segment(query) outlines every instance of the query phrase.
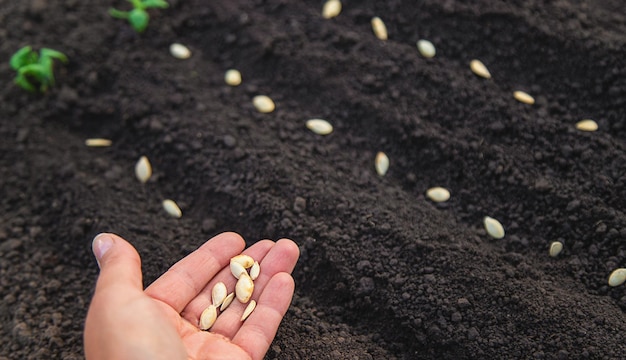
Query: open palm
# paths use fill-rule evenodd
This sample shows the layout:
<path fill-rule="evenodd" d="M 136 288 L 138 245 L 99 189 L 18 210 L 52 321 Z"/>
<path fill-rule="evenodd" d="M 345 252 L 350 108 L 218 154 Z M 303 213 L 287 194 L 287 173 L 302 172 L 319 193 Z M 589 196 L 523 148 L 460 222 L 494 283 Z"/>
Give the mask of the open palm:
<path fill-rule="evenodd" d="M 255 281 L 255 288 L 252 298 L 257 301 L 257 307 L 244 323 L 240 319 L 246 305 L 235 300 L 224 312 L 220 313 L 210 331 L 200 331 L 197 326 L 200 314 L 211 302 L 211 289 L 216 282 L 224 282 L 231 293 L 234 289 L 236 280 L 231 274 L 228 266 L 230 258 L 241 253 L 245 246 L 243 239 L 235 233 L 223 233 L 213 238 L 173 266 L 143 292 L 139 256 L 131 245 L 119 237 L 109 234 L 115 245 L 99 260 L 101 271 L 85 325 L 85 355 L 89 359 L 262 359 L 274 338 L 279 324 L 288 308 L 293 294 L 294 284 L 290 274 L 299 256 L 298 247 L 290 240 L 285 239 L 275 242 L 263 239 L 243 252 L 261 263 L 261 273 Z"/>

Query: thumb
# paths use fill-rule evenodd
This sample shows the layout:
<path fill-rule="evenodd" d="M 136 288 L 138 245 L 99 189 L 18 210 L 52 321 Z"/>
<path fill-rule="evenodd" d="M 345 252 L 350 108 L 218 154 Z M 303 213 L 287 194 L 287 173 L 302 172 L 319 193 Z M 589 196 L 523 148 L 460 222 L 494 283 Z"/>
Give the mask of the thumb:
<path fill-rule="evenodd" d="M 92 250 L 100 268 L 100 273 L 96 287 L 96 292 L 104 290 L 113 286 L 120 286 L 143 290 L 141 267 L 141 263 L 139 255 L 132 245 L 122 238 L 114 234 L 106 233 L 98 234 L 93 240 L 92 245 Z"/>

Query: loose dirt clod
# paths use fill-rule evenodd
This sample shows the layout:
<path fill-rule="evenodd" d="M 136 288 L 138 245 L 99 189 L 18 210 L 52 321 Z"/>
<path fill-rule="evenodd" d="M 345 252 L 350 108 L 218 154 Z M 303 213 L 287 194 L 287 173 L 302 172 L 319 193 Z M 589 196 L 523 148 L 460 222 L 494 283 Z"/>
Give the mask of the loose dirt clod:
<path fill-rule="evenodd" d="M 323 7 L 322 14 L 323 18 L 328 19 L 335 17 L 339 15 L 342 9 L 342 5 L 341 1 L 337 0 L 327 0 Z"/>
<path fill-rule="evenodd" d="M 244 311 L 241 318 L 241 321 L 245 321 L 248 317 L 254 310 L 256 306 L 256 301 L 252 299 Z"/>
<path fill-rule="evenodd" d="M 489 79 L 491 78 L 491 74 L 487 68 L 480 60 L 475 59 L 470 62 L 470 67 L 472 71 L 473 72 L 477 75 L 484 78 Z"/>
<path fill-rule="evenodd" d="M 212 304 L 207 307 L 202 313 L 199 320 L 199 328 L 202 330 L 209 330 L 215 322 L 217 318 L 217 310 L 216 306 Z"/>
<path fill-rule="evenodd" d="M 576 124 L 576 128 L 581 131 L 592 132 L 597 131 L 598 129 L 598 124 L 593 120 L 589 119 L 585 119 L 585 120 L 580 121 Z"/>
<path fill-rule="evenodd" d="M 226 285 L 222 282 L 217 282 L 219 283 L 215 284 L 212 290 L 212 301 L 214 306 L 217 307 L 221 306 L 227 296 L 227 290 Z"/>
<path fill-rule="evenodd" d="M 417 41 L 417 46 L 418 50 L 422 56 L 427 58 L 431 58 L 435 56 L 436 52 L 435 46 L 429 41 L 424 39 L 420 39 L 422 40 Z"/>
<path fill-rule="evenodd" d="M 563 248 L 563 243 L 562 243 L 558 241 L 555 241 L 551 243 L 549 251 L 549 255 L 552 257 L 555 257 L 559 255 Z"/>
<path fill-rule="evenodd" d="M 376 157 L 375 160 L 375 167 L 376 171 L 380 176 L 384 176 L 388 170 L 389 166 L 389 159 L 386 154 L 382 152 L 378 152 Z"/>
<path fill-rule="evenodd" d="M 227 295 L 220 307 L 220 311 L 224 311 L 232 302 L 235 296 L 235 293 L 233 292 Z"/>
<path fill-rule="evenodd" d="M 428 198 L 435 202 L 444 202 L 450 199 L 450 192 L 446 189 L 442 187 L 434 187 L 427 190 L 426 194 Z"/>
<path fill-rule="evenodd" d="M 254 290 L 254 283 L 246 271 L 240 275 L 239 279 L 236 284 L 235 293 L 236 298 L 242 303 L 247 303 L 250 299 Z"/>
<path fill-rule="evenodd" d="M 91 138 L 85 140 L 85 145 L 89 147 L 107 147 L 112 145 L 112 141 L 108 139 L 100 138 Z"/>
<path fill-rule="evenodd" d="M 188 59 L 191 55 L 191 51 L 185 46 L 179 43 L 175 43 L 171 44 L 169 49 L 172 56 L 179 59 Z"/>
<path fill-rule="evenodd" d="M 262 113 L 270 113 L 274 111 L 275 109 L 275 104 L 271 98 L 267 96 L 263 95 L 258 95 L 253 98 L 253 104 L 254 106 L 257 110 L 258 111 Z"/>
<path fill-rule="evenodd" d="M 333 129 L 333 127 L 328 121 L 321 119 L 311 119 L 306 121 L 306 127 L 313 132 L 319 135 L 326 135 L 332 133 Z"/>
<path fill-rule="evenodd" d="M 609 286 L 614 287 L 618 286 L 622 284 L 626 281 L 626 268 L 618 268 L 613 271 L 610 275 L 608 281 Z"/>
<path fill-rule="evenodd" d="M 182 217 L 182 212 L 178 205 L 174 201 L 170 199 L 165 199 L 162 204 L 164 209 L 169 215 L 173 217 L 178 218 Z"/>
<path fill-rule="evenodd" d="M 237 86 L 241 84 L 242 82 L 242 76 L 240 72 L 238 70 L 234 69 L 230 69 L 225 72 L 225 74 L 224 79 L 226 84 L 232 86 Z"/>
<path fill-rule="evenodd" d="M 500 239 L 504 237 L 505 236 L 505 232 L 503 227 L 501 223 L 497 220 L 488 216 L 487 215 L 484 219 L 484 226 L 486 230 L 489 235 L 496 239 Z"/>
<path fill-rule="evenodd" d="M 373 31 L 376 37 L 381 40 L 387 40 L 388 38 L 388 34 L 386 26 L 380 17 L 374 17 L 371 19 L 371 23 Z"/>
<path fill-rule="evenodd" d="M 535 99 L 530 95 L 522 91 L 515 91 L 514 94 L 514 98 L 520 102 L 531 105 L 535 103 Z"/>
<path fill-rule="evenodd" d="M 139 160 L 137 162 L 135 166 L 135 174 L 137 178 L 141 183 L 145 183 L 148 181 L 152 174 L 152 168 L 150 163 L 147 157 L 145 156 L 141 156 Z"/>

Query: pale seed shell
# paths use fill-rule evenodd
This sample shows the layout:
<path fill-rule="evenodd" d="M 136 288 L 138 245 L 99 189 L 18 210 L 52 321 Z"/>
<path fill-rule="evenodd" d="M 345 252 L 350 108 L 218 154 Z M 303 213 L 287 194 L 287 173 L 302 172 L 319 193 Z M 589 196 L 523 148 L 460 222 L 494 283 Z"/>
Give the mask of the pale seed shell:
<path fill-rule="evenodd" d="M 491 75 L 487 68 L 480 60 L 475 59 L 470 62 L 470 67 L 472 71 L 473 72 L 477 75 L 484 78 L 489 79 L 491 78 Z"/>
<path fill-rule="evenodd" d="M 610 275 L 608 281 L 609 286 L 614 287 L 618 286 L 622 284 L 626 281 L 626 268 L 618 268 L 613 271 Z"/>
<path fill-rule="evenodd" d="M 381 40 L 387 40 L 388 38 L 388 34 L 386 26 L 380 17 L 373 17 L 371 20 L 371 25 L 374 33 L 377 38 Z"/>
<path fill-rule="evenodd" d="M 551 243 L 549 251 L 549 255 L 552 257 L 555 257 L 559 255 L 563 248 L 563 243 L 562 243 L 558 241 L 555 241 Z"/>
<path fill-rule="evenodd" d="M 417 41 L 417 46 L 418 50 L 423 57 L 427 58 L 431 58 L 435 56 L 436 54 L 436 50 L 434 45 L 429 41 L 424 39 L 420 39 L 422 40 Z"/>
<path fill-rule="evenodd" d="M 199 328 L 202 330 L 208 330 L 212 327 L 215 322 L 217 318 L 217 309 L 215 305 L 209 305 L 202 313 L 199 320 Z"/>
<path fill-rule="evenodd" d="M 426 192 L 427 197 L 431 200 L 435 202 L 444 202 L 450 199 L 450 192 L 446 189 L 442 187 L 434 187 L 429 189 Z"/>
<path fill-rule="evenodd" d="M 220 311 L 224 311 L 232 302 L 235 296 L 235 294 L 236 293 L 232 292 L 225 298 L 221 306 L 220 307 Z"/>
<path fill-rule="evenodd" d="M 191 51 L 185 46 L 179 43 L 175 43 L 171 44 L 169 49 L 172 56 L 179 59 L 188 59 L 191 55 Z"/>
<path fill-rule="evenodd" d="M 375 168 L 377 172 L 380 176 L 384 176 L 388 170 L 389 166 L 389 159 L 386 154 L 382 152 L 378 152 L 376 157 L 375 160 Z"/>
<path fill-rule="evenodd" d="M 238 70 L 234 69 L 230 69 L 225 72 L 225 74 L 224 79 L 226 84 L 230 85 L 231 86 L 237 86 L 241 84 L 242 82 L 242 76 L 240 72 Z"/>
<path fill-rule="evenodd" d="M 162 204 L 164 209 L 167 213 L 173 217 L 178 218 L 182 217 L 182 212 L 178 205 L 174 201 L 170 199 L 165 199 Z"/>
<path fill-rule="evenodd" d="M 89 147 L 107 147 L 112 145 L 112 141 L 108 139 L 100 138 L 91 138 L 85 140 L 85 145 Z"/>
<path fill-rule="evenodd" d="M 535 99 L 530 95 L 529 94 L 522 91 L 514 91 L 513 96 L 514 94 L 514 98 L 520 102 L 531 105 L 535 103 Z"/>
<path fill-rule="evenodd" d="M 254 283 L 248 274 L 245 272 L 240 275 L 239 279 L 236 284 L 235 291 L 235 295 L 238 300 L 242 303 L 247 303 L 250 299 L 254 290 Z"/>
<path fill-rule="evenodd" d="M 254 265 L 255 261 L 251 256 L 243 254 L 240 254 L 230 259 L 231 262 L 235 262 L 241 264 L 246 270 Z"/>
<path fill-rule="evenodd" d="M 256 260 L 250 270 L 250 277 L 252 280 L 256 280 L 258 277 L 260 273 L 260 265 Z"/>
<path fill-rule="evenodd" d="M 219 283 L 215 284 L 212 290 L 212 300 L 213 304 L 215 307 L 219 307 L 223 302 L 227 295 L 227 290 L 226 285 L 222 282 L 217 282 Z"/>
<path fill-rule="evenodd" d="M 588 119 L 586 119 L 581 121 L 576 124 L 576 128 L 581 131 L 592 132 L 597 131 L 598 129 L 598 125 L 594 120 Z"/>
<path fill-rule="evenodd" d="M 240 263 L 231 261 L 230 264 L 230 268 L 231 272 L 235 278 L 239 279 L 241 275 L 241 274 L 246 272 L 246 270 Z"/>
<path fill-rule="evenodd" d="M 241 321 L 245 321 L 248 317 L 254 310 L 256 306 L 256 301 L 252 299 L 244 311 L 241 318 Z"/>
<path fill-rule="evenodd" d="M 141 156 L 139 160 L 137 162 L 135 166 L 135 174 L 137 178 L 141 183 L 145 183 L 148 181 L 152 174 L 152 168 L 150 163 L 147 157 L 145 156 Z"/>
<path fill-rule="evenodd" d="M 339 15 L 342 9 L 342 5 L 341 1 L 337 0 L 327 0 L 323 7 L 322 14 L 323 18 L 328 19 L 335 17 Z"/>
<path fill-rule="evenodd" d="M 488 234 L 494 238 L 499 239 L 503 238 L 505 236 L 505 232 L 503 227 L 501 223 L 497 220 L 488 216 L 487 215 L 484 219 L 484 226 Z"/>
<path fill-rule="evenodd" d="M 313 132 L 319 135 L 325 135 L 329 134 L 333 131 L 333 127 L 328 121 L 321 119 L 311 119 L 306 121 L 306 127 Z"/>
<path fill-rule="evenodd" d="M 258 95 L 253 98 L 253 104 L 254 106 L 257 110 L 258 111 L 262 113 L 270 113 L 274 111 L 275 109 L 275 104 L 271 98 L 265 95 Z"/>

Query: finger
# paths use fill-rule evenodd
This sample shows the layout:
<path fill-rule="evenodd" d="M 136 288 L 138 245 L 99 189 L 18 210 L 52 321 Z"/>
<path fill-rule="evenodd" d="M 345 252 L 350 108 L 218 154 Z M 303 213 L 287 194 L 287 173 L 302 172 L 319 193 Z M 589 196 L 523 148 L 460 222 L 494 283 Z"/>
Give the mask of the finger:
<path fill-rule="evenodd" d="M 240 253 L 245 246 L 245 241 L 236 233 L 229 232 L 217 235 L 208 241 L 192 253 L 175 264 L 145 290 L 146 294 L 171 306 L 176 312 L 180 313 L 191 300 L 195 298 L 215 275 L 228 264 L 231 257 Z"/>
<path fill-rule="evenodd" d="M 252 297 L 258 304 L 259 298 L 266 292 L 265 287 L 276 274 L 284 272 L 289 273 L 293 270 L 299 255 L 299 250 L 297 246 L 293 241 L 287 239 L 283 239 L 278 241 L 261 261 L 261 271 L 259 276 L 254 282 L 255 288 Z M 242 326 L 241 317 L 248 304 L 242 304 L 238 300 L 234 300 L 232 304 L 223 312 L 219 315 L 211 331 L 232 339 Z"/>
<path fill-rule="evenodd" d="M 278 327 L 290 305 L 295 287 L 293 279 L 290 274 L 284 273 L 278 273 L 271 278 L 260 297 L 256 308 L 244 323 L 233 339 L 233 342 L 238 345 L 251 355 L 252 359 L 263 359 L 276 334 Z"/>
<path fill-rule="evenodd" d="M 108 233 L 104 233 L 96 236 L 92 243 L 92 249 L 100 267 L 100 272 L 96 286 L 96 295 L 108 288 L 119 286 L 128 289 L 133 289 L 142 290 L 142 282 L 141 263 L 139 255 L 134 247 L 129 243 L 117 235 Z"/>
<path fill-rule="evenodd" d="M 237 280 L 232 274 L 230 270 L 230 266 L 227 266 L 219 272 L 195 298 L 190 301 L 181 313 L 181 316 L 193 324 L 198 324 L 199 317 L 206 307 L 212 303 L 212 298 L 211 294 L 213 286 L 219 282 L 223 282 L 226 286 L 228 293 L 234 292 L 235 286 Z M 250 256 L 257 261 L 261 261 L 275 244 L 273 241 L 267 240 L 263 240 L 256 243 L 242 253 Z"/>

